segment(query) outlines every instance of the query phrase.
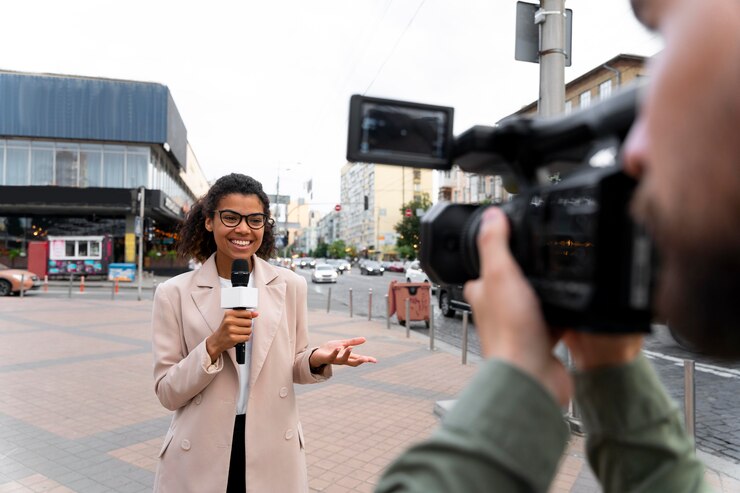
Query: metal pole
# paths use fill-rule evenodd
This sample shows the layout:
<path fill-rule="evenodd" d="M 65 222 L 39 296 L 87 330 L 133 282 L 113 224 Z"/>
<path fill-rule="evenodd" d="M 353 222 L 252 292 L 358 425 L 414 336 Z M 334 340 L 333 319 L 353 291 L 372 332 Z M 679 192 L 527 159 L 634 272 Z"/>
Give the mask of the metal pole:
<path fill-rule="evenodd" d="M 68 290 L 68 298 L 71 298 L 72 294 L 73 275 L 74 274 L 70 274 L 70 280 Z"/>
<path fill-rule="evenodd" d="M 410 297 L 405 298 L 405 312 L 406 318 L 405 322 L 406 326 L 406 337 L 409 338 L 410 336 Z"/>
<path fill-rule="evenodd" d="M 115 281 L 112 281 L 111 286 L 111 300 L 114 300 L 115 298 Z"/>
<path fill-rule="evenodd" d="M 138 246 L 139 246 L 138 259 L 138 301 L 141 301 L 142 297 L 143 267 L 143 251 L 144 225 L 145 194 L 145 187 L 139 187 L 140 205 L 139 212 L 140 222 L 140 226 Z"/>
<path fill-rule="evenodd" d="M 430 351 L 435 351 L 435 336 L 434 315 L 434 309 L 433 304 L 431 301 L 431 287 L 430 289 L 429 316 L 429 337 Z"/>
<path fill-rule="evenodd" d="M 157 286 L 158 285 L 156 280 L 154 279 L 153 278 L 152 289 L 152 300 L 154 300 L 156 292 Z"/>
<path fill-rule="evenodd" d="M 386 310 L 385 312 L 386 314 L 386 325 L 388 330 L 390 330 L 390 317 L 389 310 L 390 312 L 389 303 L 389 298 L 388 294 L 384 294 Z"/>
<path fill-rule="evenodd" d="M 372 318 L 372 299 L 373 295 L 372 288 L 369 288 L 368 301 L 368 320 L 369 322 Z"/>
<path fill-rule="evenodd" d="M 565 15 L 564 0 L 540 0 L 540 8 L 535 15 L 535 23 L 540 25 L 539 53 L 540 57 L 540 93 L 538 111 L 541 116 L 554 116 L 562 113 L 564 109 L 565 95 L 564 70 L 565 66 Z"/>
<path fill-rule="evenodd" d="M 24 289 L 25 275 L 23 274 L 21 274 L 20 287 L 20 297 L 23 298 L 24 296 Z"/>
<path fill-rule="evenodd" d="M 326 310 L 328 314 L 330 312 L 331 300 L 332 293 L 332 289 L 330 286 L 329 288 L 327 300 L 327 306 Z"/>
<path fill-rule="evenodd" d="M 685 425 L 687 433 L 692 439 L 695 445 L 696 440 L 695 433 L 695 381 L 694 377 L 695 365 L 695 361 L 691 360 L 684 360 L 684 399 L 685 421 Z"/>
<path fill-rule="evenodd" d="M 353 293 L 352 288 L 349 288 L 349 310 L 350 318 L 354 317 L 353 316 Z"/>
<path fill-rule="evenodd" d="M 462 364 L 465 365 L 467 364 L 468 338 L 468 321 L 469 315 L 467 311 L 463 311 L 463 322 L 462 345 Z"/>

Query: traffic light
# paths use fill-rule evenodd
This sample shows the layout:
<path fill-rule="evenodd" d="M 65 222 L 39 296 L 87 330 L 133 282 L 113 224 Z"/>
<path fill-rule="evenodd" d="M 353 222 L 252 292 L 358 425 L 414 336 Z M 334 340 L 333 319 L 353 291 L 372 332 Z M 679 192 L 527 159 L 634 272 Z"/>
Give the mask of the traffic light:
<path fill-rule="evenodd" d="M 369 208 L 369 198 L 366 194 L 364 197 L 364 210 L 368 210 Z"/>

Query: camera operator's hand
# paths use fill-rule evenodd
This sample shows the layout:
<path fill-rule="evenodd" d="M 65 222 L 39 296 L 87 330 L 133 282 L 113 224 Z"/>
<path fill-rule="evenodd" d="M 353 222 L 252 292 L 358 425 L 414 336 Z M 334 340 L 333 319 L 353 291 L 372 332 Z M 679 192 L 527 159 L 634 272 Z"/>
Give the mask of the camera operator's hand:
<path fill-rule="evenodd" d="M 547 327 L 535 294 L 510 252 L 508 239 L 509 235 L 509 226 L 504 212 L 496 207 L 490 207 L 483 216 L 477 242 L 480 255 L 480 278 L 466 283 L 464 293 L 474 312 L 483 355 L 489 358 L 498 358 L 520 369 L 537 380 L 564 406 L 572 394 L 572 381 L 565 368 L 552 352 L 557 339 Z"/>

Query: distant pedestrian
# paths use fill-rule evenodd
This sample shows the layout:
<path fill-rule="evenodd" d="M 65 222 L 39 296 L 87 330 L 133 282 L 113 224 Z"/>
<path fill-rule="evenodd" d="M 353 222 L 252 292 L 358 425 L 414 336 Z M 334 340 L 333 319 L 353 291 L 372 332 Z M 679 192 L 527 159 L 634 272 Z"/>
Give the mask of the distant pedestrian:
<path fill-rule="evenodd" d="M 286 269 L 270 265 L 267 261 L 274 249 L 273 220 L 270 216 L 269 201 L 260 183 L 245 175 L 231 174 L 218 179 L 206 195 L 193 206 L 181 228 L 178 249 L 182 255 L 203 262 L 202 267 L 168 280 L 157 289 L 153 309 L 152 335 L 153 339 L 155 392 L 163 406 L 175 412 L 160 452 L 154 490 L 164 492 L 308 492 L 303 436 L 293 385 L 322 382 L 332 375 L 331 364 L 357 366 L 376 359 L 352 353 L 353 347 L 366 342 L 362 337 L 328 342 L 313 348 L 308 347 L 307 312 L 307 287 L 305 279 Z M 220 307 L 221 287 L 230 287 L 231 266 L 235 259 L 247 259 L 250 272 L 249 285 L 259 290 L 258 310 L 225 310 Z M 246 364 L 237 364 L 234 345 L 246 342 Z"/>

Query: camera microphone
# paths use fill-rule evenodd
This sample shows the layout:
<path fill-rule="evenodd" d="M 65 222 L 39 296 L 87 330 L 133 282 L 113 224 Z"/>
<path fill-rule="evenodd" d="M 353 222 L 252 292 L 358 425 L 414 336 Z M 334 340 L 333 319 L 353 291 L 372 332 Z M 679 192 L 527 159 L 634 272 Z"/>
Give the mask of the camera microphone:
<path fill-rule="evenodd" d="M 255 309 L 258 303 L 258 289 L 248 287 L 249 279 L 250 275 L 248 262 L 244 259 L 235 259 L 232 264 L 231 280 L 232 288 L 223 288 L 221 291 L 221 307 L 238 310 Z M 245 364 L 245 359 L 246 348 L 244 342 L 240 342 L 235 345 L 237 364 Z"/>

